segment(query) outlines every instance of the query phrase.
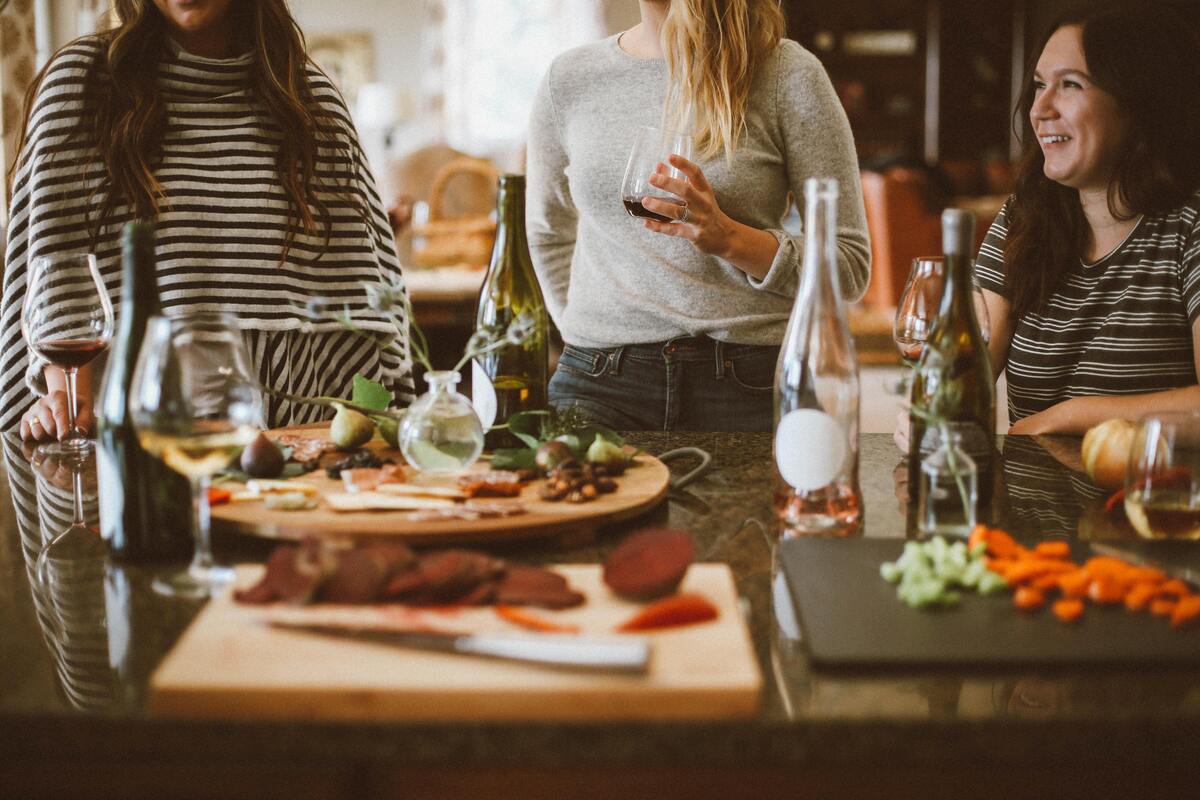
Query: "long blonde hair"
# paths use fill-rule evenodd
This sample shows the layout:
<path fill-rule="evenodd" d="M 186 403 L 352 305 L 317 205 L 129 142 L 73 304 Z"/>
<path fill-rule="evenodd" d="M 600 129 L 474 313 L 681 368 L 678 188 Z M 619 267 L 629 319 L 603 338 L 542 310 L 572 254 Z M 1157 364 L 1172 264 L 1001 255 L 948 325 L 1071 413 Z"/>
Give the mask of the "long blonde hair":
<path fill-rule="evenodd" d="M 727 160 L 731 157 L 744 130 L 749 91 L 759 68 L 775 49 L 785 32 L 785 22 L 778 0 L 672 0 L 661 31 L 669 79 L 667 103 L 664 113 L 666 127 L 676 129 L 691 127 L 697 158 L 708 159 L 723 151 Z"/>

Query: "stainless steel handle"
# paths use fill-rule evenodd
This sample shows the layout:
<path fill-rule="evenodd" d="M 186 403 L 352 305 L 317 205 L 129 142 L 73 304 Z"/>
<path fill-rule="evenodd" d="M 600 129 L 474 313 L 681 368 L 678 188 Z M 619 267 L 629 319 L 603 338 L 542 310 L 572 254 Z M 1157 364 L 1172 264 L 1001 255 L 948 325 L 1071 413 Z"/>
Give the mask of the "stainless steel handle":
<path fill-rule="evenodd" d="M 711 467 L 712 457 L 707 451 L 696 447 L 681 447 L 661 454 L 657 457 L 661 462 L 666 463 L 690 456 L 700 458 L 700 463 L 689 472 L 680 477 L 670 479 L 670 490 L 680 490 L 687 486 L 707 473 Z"/>

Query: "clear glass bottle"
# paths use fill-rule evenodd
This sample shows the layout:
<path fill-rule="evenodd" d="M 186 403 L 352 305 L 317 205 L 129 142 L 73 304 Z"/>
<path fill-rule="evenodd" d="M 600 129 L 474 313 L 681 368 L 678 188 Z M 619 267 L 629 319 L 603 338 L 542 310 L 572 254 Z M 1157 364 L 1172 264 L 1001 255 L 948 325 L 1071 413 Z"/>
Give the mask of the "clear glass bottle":
<path fill-rule="evenodd" d="M 962 433 L 940 426 L 934 426 L 930 431 L 938 443 L 936 449 L 922 460 L 920 467 L 920 481 L 918 493 L 918 528 L 921 534 L 934 535 L 968 536 L 976 523 L 976 507 L 978 495 L 978 471 L 974 461 L 961 447 Z"/>
<path fill-rule="evenodd" d="M 483 448 L 484 435 L 478 416 L 469 400 L 453 388 L 460 380 L 459 373 L 451 371 L 431 371 L 424 375 L 430 389 L 411 405 L 399 428 L 399 446 L 407 462 L 421 471 L 437 474 L 450 474 L 460 472 L 470 467 L 479 457 Z"/>
<path fill-rule="evenodd" d="M 776 374 L 774 458 L 776 467 L 774 505 L 784 535 L 851 535 L 860 531 L 864 509 L 858 480 L 859 378 L 855 349 L 837 282 L 837 216 L 838 188 L 837 181 L 810 179 L 805 183 L 805 251 L 800 285 L 781 352 Z"/>
<path fill-rule="evenodd" d="M 985 338 L 980 327 L 972 277 L 975 218 L 969 211 L 947 208 L 942 215 L 945 280 L 939 312 L 911 381 L 909 475 L 910 501 L 915 500 L 922 462 L 938 448 L 934 430 L 941 427 L 961 434 L 961 449 L 972 457 L 979 475 L 980 503 L 989 503 L 994 479 L 994 443 L 995 391 Z"/>

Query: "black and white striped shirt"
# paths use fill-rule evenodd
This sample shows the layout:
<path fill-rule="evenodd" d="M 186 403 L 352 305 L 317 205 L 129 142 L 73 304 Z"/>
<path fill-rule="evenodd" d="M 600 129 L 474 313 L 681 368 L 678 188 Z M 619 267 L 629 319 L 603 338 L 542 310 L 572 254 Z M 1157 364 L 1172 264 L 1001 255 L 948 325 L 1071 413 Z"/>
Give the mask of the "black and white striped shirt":
<path fill-rule="evenodd" d="M 363 283 L 404 284 L 393 237 L 344 103 L 328 79 L 312 66 L 308 73 L 315 100 L 331 116 L 338 147 L 322 146 L 318 154 L 319 193 L 333 219 L 328 248 L 324 248 L 324 225 L 311 235 L 290 221 L 287 200 L 275 167 L 280 131 L 249 91 L 253 53 L 222 61 L 194 56 L 170 42 L 158 71 L 158 88 L 166 102 L 167 124 L 157 176 L 167 199 L 157 221 L 156 259 L 163 312 L 222 311 L 237 315 L 264 385 L 290 394 L 348 396 L 355 372 L 386 383 L 400 403 L 413 397 L 406 318 L 398 325 L 369 308 Z M 31 390 L 41 370 L 21 338 L 20 317 L 28 262 L 37 255 L 89 250 L 93 205 L 105 170 L 82 120 L 85 79 L 103 53 L 98 37 L 84 37 L 56 54 L 34 103 L 27 140 L 14 183 L 0 319 L 0 430 L 12 429 L 36 396 Z M 94 248 L 101 274 L 116 308 L 121 286 L 120 231 L 133 214 L 121 203 Z M 329 321 L 312 325 L 301 309 L 318 295 L 350 310 L 361 328 L 395 347 L 385 350 Z M 267 397 L 268 425 L 275 426 L 319 419 L 326 410 Z M 280 263 L 289 224 L 296 230 L 286 261 Z"/>
<path fill-rule="evenodd" d="M 1194 385 L 1198 383 L 1191 326 L 1200 315 L 1200 191 L 1183 206 L 1168 213 L 1143 217 L 1120 247 L 1095 264 L 1079 264 L 1069 271 L 1043 308 L 1016 319 L 1007 362 L 1009 412 L 1013 422 L 1073 397 L 1093 395 L 1133 395 Z M 1006 296 L 1003 254 L 1007 232 L 1007 203 L 987 234 L 976 261 L 975 276 L 981 287 Z"/>

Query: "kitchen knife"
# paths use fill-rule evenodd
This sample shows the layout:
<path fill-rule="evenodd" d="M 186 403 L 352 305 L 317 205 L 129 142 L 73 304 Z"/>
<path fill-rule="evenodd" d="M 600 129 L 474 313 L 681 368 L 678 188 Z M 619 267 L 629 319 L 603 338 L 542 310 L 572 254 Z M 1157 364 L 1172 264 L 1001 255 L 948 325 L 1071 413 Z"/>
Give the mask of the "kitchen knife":
<path fill-rule="evenodd" d="M 364 642 L 407 648 L 519 661 L 564 668 L 643 674 L 648 670 L 651 648 L 647 640 L 634 638 L 608 638 L 545 634 L 536 637 L 495 634 L 474 635 L 418 631 L 403 631 L 272 620 L 272 627 Z"/>
<path fill-rule="evenodd" d="M 1092 542 L 1090 546 L 1092 551 L 1096 554 L 1118 558 L 1138 566 L 1148 567 L 1160 570 L 1171 577 L 1179 579 L 1191 584 L 1193 588 L 1200 587 L 1200 570 L 1165 563 L 1136 551 L 1104 543 Z"/>

